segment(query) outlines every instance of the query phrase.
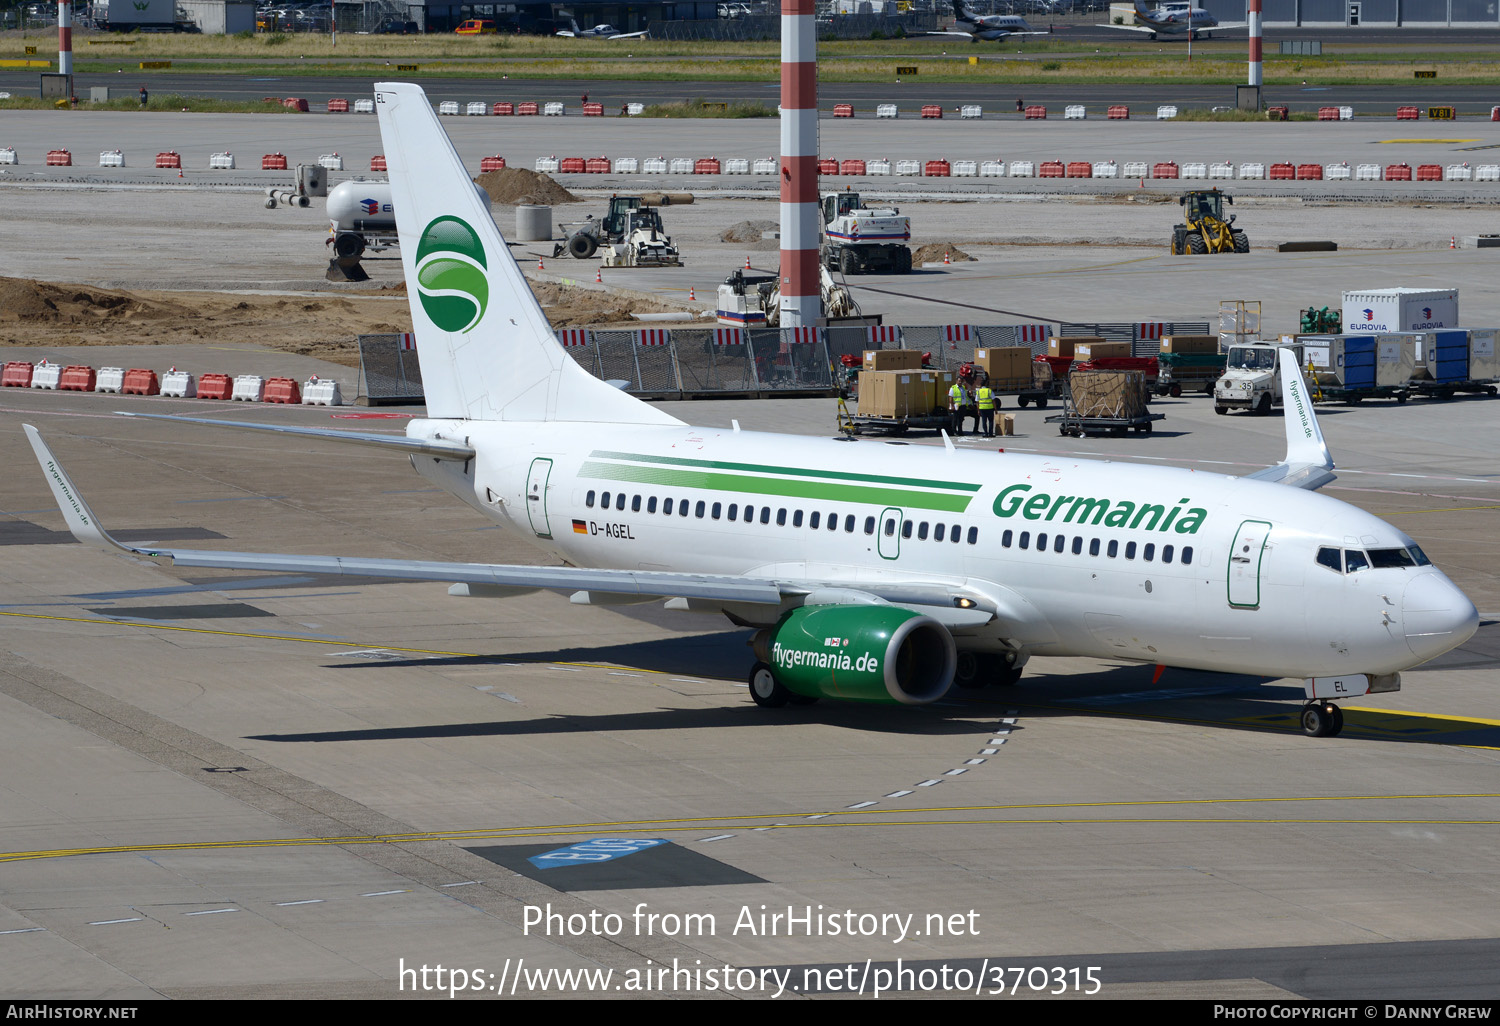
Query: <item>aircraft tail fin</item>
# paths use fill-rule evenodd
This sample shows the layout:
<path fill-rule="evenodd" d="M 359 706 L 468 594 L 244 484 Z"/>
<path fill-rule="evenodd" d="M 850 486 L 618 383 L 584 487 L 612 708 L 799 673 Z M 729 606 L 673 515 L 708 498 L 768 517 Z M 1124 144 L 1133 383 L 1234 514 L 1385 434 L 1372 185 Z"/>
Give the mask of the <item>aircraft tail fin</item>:
<path fill-rule="evenodd" d="M 1143 0 L 1134 0 L 1134 9 L 1136 14 L 1143 20 L 1150 21 L 1153 14 L 1146 7 Z"/>
<path fill-rule="evenodd" d="M 436 419 L 642 423 L 681 423 L 668 415 L 592 376 L 564 352 L 422 89 L 414 84 L 376 83 L 376 108 L 389 171 L 402 259 L 429 417 Z"/>
<path fill-rule="evenodd" d="M 1286 456 L 1282 463 L 1245 476 L 1252 478 L 1313 490 L 1335 479 L 1333 459 L 1322 434 L 1302 373 L 1292 348 L 1281 348 L 1278 352 L 1278 366 L 1282 391 L 1287 448 Z"/>

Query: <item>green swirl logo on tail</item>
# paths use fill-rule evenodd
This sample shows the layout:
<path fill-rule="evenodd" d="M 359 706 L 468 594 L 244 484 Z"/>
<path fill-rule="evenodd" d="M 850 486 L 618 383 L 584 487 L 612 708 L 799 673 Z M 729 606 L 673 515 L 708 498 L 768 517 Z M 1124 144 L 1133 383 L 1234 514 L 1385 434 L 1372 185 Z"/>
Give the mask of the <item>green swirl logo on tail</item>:
<path fill-rule="evenodd" d="M 419 298 L 428 317 L 441 329 L 452 332 L 469 332 L 481 320 L 486 310 L 489 294 L 483 245 L 476 232 L 464 220 L 451 216 L 441 216 L 431 221 L 422 234 L 416 251 L 416 275 Z"/>

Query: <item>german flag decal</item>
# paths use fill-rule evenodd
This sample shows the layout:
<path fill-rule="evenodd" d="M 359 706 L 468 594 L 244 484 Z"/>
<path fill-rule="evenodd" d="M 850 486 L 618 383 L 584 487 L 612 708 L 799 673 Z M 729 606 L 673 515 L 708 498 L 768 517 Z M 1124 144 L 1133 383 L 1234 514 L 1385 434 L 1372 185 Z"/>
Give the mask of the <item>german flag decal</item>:
<path fill-rule="evenodd" d="M 586 522 L 583 520 L 574 519 L 572 522 L 574 532 L 578 534 L 587 534 L 588 532 Z"/>

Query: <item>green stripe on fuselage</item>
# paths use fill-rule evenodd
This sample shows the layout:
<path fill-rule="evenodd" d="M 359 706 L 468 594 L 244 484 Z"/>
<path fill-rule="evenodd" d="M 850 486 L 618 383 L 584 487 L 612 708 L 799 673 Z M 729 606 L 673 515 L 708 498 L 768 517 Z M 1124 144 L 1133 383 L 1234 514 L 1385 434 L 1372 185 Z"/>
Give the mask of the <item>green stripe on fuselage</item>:
<path fill-rule="evenodd" d="M 589 454 L 593 458 L 698 468 L 782 475 L 897 486 L 940 489 L 961 492 L 976 493 L 982 485 L 936 480 L 886 476 L 779 466 L 713 461 L 597 450 Z"/>
<path fill-rule="evenodd" d="M 792 499 L 808 499 L 863 503 L 963 513 L 973 496 L 923 492 L 909 490 L 806 480 L 792 480 L 658 466 L 644 466 L 587 461 L 580 470 L 579 477 L 774 496 Z"/>

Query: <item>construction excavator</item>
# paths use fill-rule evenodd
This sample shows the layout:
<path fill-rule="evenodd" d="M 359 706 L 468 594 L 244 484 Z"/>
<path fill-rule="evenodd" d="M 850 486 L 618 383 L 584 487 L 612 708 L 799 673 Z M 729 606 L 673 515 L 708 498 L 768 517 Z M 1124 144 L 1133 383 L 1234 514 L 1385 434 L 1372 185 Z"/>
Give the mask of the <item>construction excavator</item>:
<path fill-rule="evenodd" d="M 1233 204 L 1232 197 L 1215 190 L 1186 192 L 1178 199 L 1184 210 L 1185 223 L 1174 226 L 1171 248 L 1172 255 L 1216 253 L 1248 253 L 1250 248 L 1248 237 L 1244 231 L 1232 227 L 1236 216 L 1230 215 L 1226 221 L 1223 212 L 1223 203 Z"/>

